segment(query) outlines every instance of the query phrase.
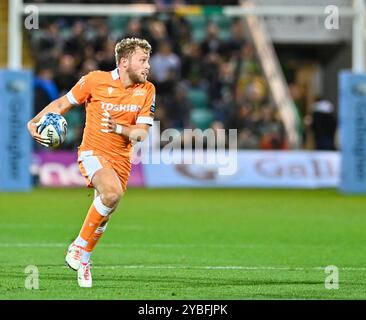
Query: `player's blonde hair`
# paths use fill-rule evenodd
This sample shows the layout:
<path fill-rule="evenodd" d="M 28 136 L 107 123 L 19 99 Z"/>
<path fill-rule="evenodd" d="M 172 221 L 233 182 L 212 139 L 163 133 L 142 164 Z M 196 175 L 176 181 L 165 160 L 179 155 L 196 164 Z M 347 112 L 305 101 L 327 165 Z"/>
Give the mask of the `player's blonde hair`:
<path fill-rule="evenodd" d="M 118 42 L 115 47 L 115 52 L 116 64 L 118 67 L 121 58 L 128 58 L 129 56 L 133 54 L 138 47 L 144 50 L 146 53 L 150 55 L 152 48 L 148 41 L 144 39 L 136 38 L 125 38 Z"/>

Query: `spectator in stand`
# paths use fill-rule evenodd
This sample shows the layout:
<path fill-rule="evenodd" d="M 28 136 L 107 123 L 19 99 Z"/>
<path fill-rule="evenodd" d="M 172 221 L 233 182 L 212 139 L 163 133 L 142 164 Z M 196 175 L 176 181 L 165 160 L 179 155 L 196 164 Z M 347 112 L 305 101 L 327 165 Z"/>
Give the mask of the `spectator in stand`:
<path fill-rule="evenodd" d="M 259 112 L 264 106 L 268 98 L 268 94 L 266 84 L 266 80 L 262 75 L 257 74 L 252 76 L 248 78 L 248 82 L 243 84 L 245 85 L 244 90 L 246 90 L 242 93 L 239 91 L 235 92 L 237 93 L 236 99 L 240 101 L 242 99 L 246 99 L 250 101 L 255 110 Z"/>
<path fill-rule="evenodd" d="M 314 133 L 315 145 L 316 150 L 335 150 L 335 134 L 337 126 L 336 119 L 334 112 L 334 107 L 332 103 L 328 100 L 319 97 L 315 102 L 313 106 L 312 119 L 311 127 L 312 127 Z"/>
<path fill-rule="evenodd" d="M 153 17 L 151 18 L 147 18 L 146 25 L 147 23 L 147 28 L 145 28 L 144 33 L 144 38 L 145 38 L 149 41 L 154 51 L 158 47 L 160 43 L 167 42 L 171 43 L 171 39 L 170 39 L 166 29 L 165 24 L 161 21 L 157 20 Z"/>
<path fill-rule="evenodd" d="M 257 118 L 253 111 L 253 109 L 249 104 L 244 102 L 232 113 L 227 126 L 227 129 L 238 129 L 238 148 L 253 149 L 259 148 L 258 122 Z"/>
<path fill-rule="evenodd" d="M 223 54 L 227 57 L 233 56 L 235 58 L 239 56 L 240 54 L 240 50 L 242 47 L 247 41 L 246 42 L 245 29 L 243 19 L 237 19 L 235 20 L 234 20 L 231 26 L 231 36 L 226 42 L 224 46 L 224 50 Z"/>
<path fill-rule="evenodd" d="M 181 82 L 177 85 L 175 89 L 175 93 L 171 100 L 166 102 L 166 113 L 169 120 L 169 127 L 176 128 L 182 130 L 190 127 L 190 113 L 192 109 L 192 105 L 190 101 L 187 97 L 187 92 L 188 90 L 186 85 Z"/>
<path fill-rule="evenodd" d="M 306 97 L 303 90 L 299 84 L 291 82 L 288 86 L 291 97 L 292 98 L 297 111 L 300 118 L 298 131 L 301 133 L 301 145 L 304 146 L 308 143 L 310 135 L 311 137 L 311 114 L 309 117 L 306 107 Z"/>
<path fill-rule="evenodd" d="M 221 54 L 224 45 L 219 37 L 219 30 L 217 24 L 211 21 L 207 26 L 206 31 L 206 36 L 200 45 L 204 63 L 201 62 L 201 76 L 205 81 L 206 89 L 209 97 L 210 105 L 213 109 L 215 119 L 222 122 L 226 122 L 227 108 L 228 104 L 231 104 L 231 99 L 232 95 L 227 93 L 232 92 L 232 81 L 233 81 L 231 65 L 223 61 Z"/>
<path fill-rule="evenodd" d="M 203 41 L 201 45 L 201 48 L 202 54 L 206 56 L 206 55 L 214 53 L 215 54 L 219 54 L 221 49 L 222 49 L 222 43 L 219 37 L 219 30 L 217 24 L 213 22 L 210 22 L 207 26 L 205 39 Z"/>
<path fill-rule="evenodd" d="M 41 52 L 45 53 L 62 46 L 62 41 L 59 40 L 63 39 L 60 36 L 60 31 L 57 22 L 53 22 L 48 24 L 43 32 L 42 32 L 40 37 L 38 41 L 38 48 Z"/>
<path fill-rule="evenodd" d="M 218 66 L 218 72 L 215 77 L 209 78 L 208 92 L 209 94 L 210 104 L 214 111 L 215 119 L 225 123 L 228 121 L 228 117 L 235 106 L 234 95 L 233 97 L 234 79 L 234 69 L 232 63 L 229 62 L 219 61 Z"/>
<path fill-rule="evenodd" d="M 79 78 L 80 78 L 84 75 L 88 74 L 89 72 L 94 71 L 98 69 L 98 66 L 95 60 L 93 59 L 86 59 L 82 64 Z"/>
<path fill-rule="evenodd" d="M 60 30 L 58 24 L 55 22 L 49 22 L 45 28 L 46 29 L 39 32 L 39 38 L 34 38 L 32 49 L 33 59 L 39 63 L 46 61 L 50 65 L 55 65 L 58 63 L 59 57 L 62 52 L 63 45 L 64 41 L 60 34 Z"/>
<path fill-rule="evenodd" d="M 260 148 L 266 150 L 282 150 L 288 148 L 287 144 L 286 139 L 285 129 L 283 123 L 279 119 L 277 110 L 273 106 L 267 105 L 261 109 L 262 116 L 261 116 L 258 124 L 260 137 Z"/>
<path fill-rule="evenodd" d="M 166 22 L 166 29 L 170 40 L 172 44 L 173 50 L 177 55 L 182 56 L 183 48 L 188 45 L 192 42 L 192 35 L 191 28 L 187 20 L 183 17 L 175 13 L 170 14 L 169 18 Z"/>
<path fill-rule="evenodd" d="M 289 88 L 289 92 L 294 102 L 298 112 L 301 119 L 304 119 L 307 113 L 306 106 L 306 98 L 304 94 L 304 90 L 298 84 L 294 83 L 289 83 L 288 88 Z"/>
<path fill-rule="evenodd" d="M 51 67 L 47 66 L 40 66 L 36 72 L 36 75 L 34 79 L 34 115 L 38 114 L 42 109 L 52 101 L 59 97 L 59 92 L 57 87 L 54 81 L 53 82 L 54 75 Z"/>
<path fill-rule="evenodd" d="M 85 53 L 84 49 L 87 44 L 87 41 L 85 37 L 85 24 L 81 21 L 76 21 L 72 26 L 71 31 L 72 29 L 72 33 L 70 38 L 65 41 L 63 49 L 63 53 L 66 54 L 73 56 L 75 58 L 75 62 L 77 66 L 81 65 L 82 62 L 85 58 Z"/>
<path fill-rule="evenodd" d="M 155 4 L 160 7 L 171 6 L 182 5 L 186 5 L 187 3 L 187 1 L 185 0 L 154 0 Z"/>
<path fill-rule="evenodd" d="M 252 74 L 256 74 L 260 73 L 261 70 L 259 62 L 257 57 L 256 56 L 254 47 L 252 43 L 248 42 L 243 44 L 240 48 L 240 54 L 238 57 L 234 57 L 234 58 L 236 62 L 236 72 L 237 80 L 239 80 L 242 75 Z"/>
<path fill-rule="evenodd" d="M 58 67 L 55 76 L 54 80 L 60 92 L 60 95 L 63 95 L 67 93 L 70 89 L 78 80 L 77 74 L 78 75 L 75 63 L 75 59 L 71 56 L 66 54 L 62 54 L 60 58 Z"/>
<path fill-rule="evenodd" d="M 204 57 L 202 53 L 200 45 L 196 42 L 192 42 L 184 48 L 182 59 L 182 75 L 183 79 L 185 79 L 189 86 L 196 87 L 204 88 L 206 86 L 206 82 L 203 76 L 205 71 Z"/>
<path fill-rule="evenodd" d="M 97 54 L 105 49 L 105 45 L 109 38 L 109 34 L 106 19 L 100 18 L 95 18 L 91 20 L 91 22 L 92 28 L 95 34 L 92 40 L 92 43 L 94 51 Z"/>
<path fill-rule="evenodd" d="M 132 18 L 128 23 L 126 31 L 124 35 L 124 37 L 129 38 L 142 38 L 142 27 L 140 19 L 136 18 Z"/>
<path fill-rule="evenodd" d="M 159 106 L 155 111 L 155 120 L 153 121 L 159 121 L 160 131 L 160 133 L 164 131 L 165 129 L 170 128 L 170 125 L 169 120 L 167 116 L 167 111 L 168 107 L 165 103 L 165 100 L 167 99 L 163 99 L 161 95 L 157 95 L 156 100 L 156 105 Z"/>
<path fill-rule="evenodd" d="M 97 58 L 96 56 L 99 65 L 99 69 L 105 71 L 112 71 L 116 66 L 115 58 L 114 57 L 115 43 L 113 40 L 109 39 L 104 43 L 104 46 L 103 50 L 98 53 Z"/>
<path fill-rule="evenodd" d="M 181 67 L 181 63 L 180 59 L 176 54 L 172 52 L 172 48 L 170 43 L 166 41 L 160 42 L 157 48 L 157 52 L 153 54 L 150 60 L 151 71 L 151 77 L 156 87 L 157 92 L 158 92 L 162 95 L 169 95 L 174 92 L 175 86 L 180 77 Z"/>
<path fill-rule="evenodd" d="M 242 101 L 243 99 L 247 99 L 251 100 L 254 105 L 255 102 L 257 109 L 257 106 L 263 103 L 266 98 L 265 80 L 261 74 L 260 64 L 255 54 L 253 45 L 250 43 L 246 43 L 241 46 L 240 53 L 239 57 L 234 57 L 235 69 L 235 81 L 236 85 L 235 92 L 235 97 L 236 101 Z"/>

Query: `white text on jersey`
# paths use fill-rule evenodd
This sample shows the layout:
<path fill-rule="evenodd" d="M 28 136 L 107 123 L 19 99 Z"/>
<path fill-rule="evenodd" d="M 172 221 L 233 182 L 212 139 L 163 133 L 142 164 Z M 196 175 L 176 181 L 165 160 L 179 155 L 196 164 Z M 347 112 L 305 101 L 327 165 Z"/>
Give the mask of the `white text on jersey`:
<path fill-rule="evenodd" d="M 129 104 L 115 104 L 103 102 L 101 100 L 102 109 L 108 111 L 120 111 L 133 112 L 137 112 L 141 110 L 143 108 L 139 105 Z"/>

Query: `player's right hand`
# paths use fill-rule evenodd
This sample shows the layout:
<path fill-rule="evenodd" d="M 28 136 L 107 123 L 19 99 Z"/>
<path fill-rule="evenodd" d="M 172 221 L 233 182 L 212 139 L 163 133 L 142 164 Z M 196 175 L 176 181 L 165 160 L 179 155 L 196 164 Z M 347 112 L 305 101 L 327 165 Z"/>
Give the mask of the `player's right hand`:
<path fill-rule="evenodd" d="M 113 119 L 107 111 L 104 111 L 103 114 L 104 118 L 101 119 L 101 128 L 102 126 L 101 132 L 107 133 L 111 133 L 122 134 L 123 126 L 119 124 L 118 125 L 114 119 Z"/>
<path fill-rule="evenodd" d="M 101 128 L 102 126 L 101 132 L 107 133 L 111 133 L 115 132 L 116 123 L 115 122 L 111 117 L 108 111 L 104 111 L 102 115 L 103 115 L 104 118 L 102 118 L 101 123 Z"/>
<path fill-rule="evenodd" d="M 28 130 L 33 139 L 34 139 L 39 143 L 44 146 L 49 147 L 50 143 L 50 139 L 46 138 L 43 138 L 37 131 L 37 129 L 39 125 L 38 123 L 35 123 L 31 121 L 29 121 L 27 125 Z"/>

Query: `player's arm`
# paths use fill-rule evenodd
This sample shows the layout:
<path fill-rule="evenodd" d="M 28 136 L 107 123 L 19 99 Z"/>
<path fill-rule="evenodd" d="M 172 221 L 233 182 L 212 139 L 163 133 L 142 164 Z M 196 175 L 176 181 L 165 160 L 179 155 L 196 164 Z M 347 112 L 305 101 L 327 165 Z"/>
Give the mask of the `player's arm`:
<path fill-rule="evenodd" d="M 150 124 L 139 124 L 128 126 L 124 126 L 120 124 L 117 124 L 115 120 L 111 118 L 109 113 L 106 111 L 103 113 L 104 117 L 102 120 L 101 126 L 103 127 L 100 131 L 107 133 L 114 133 L 122 135 L 128 138 L 134 143 L 143 141 L 148 135 Z"/>
<path fill-rule="evenodd" d="M 43 115 L 44 115 L 48 113 L 54 113 L 63 115 L 64 114 L 73 106 L 69 101 L 65 94 L 64 96 L 61 97 L 53 101 L 49 104 L 32 119 L 27 123 L 27 126 L 28 130 L 33 138 L 39 143 L 44 145 L 50 143 L 49 139 L 43 138 L 41 136 L 37 131 L 38 123 Z"/>
<path fill-rule="evenodd" d="M 130 141 L 135 142 L 139 142 L 144 141 L 147 136 L 148 136 L 149 132 L 150 125 L 146 124 L 136 124 L 138 125 L 133 125 L 129 127 L 120 125 L 122 130 L 121 134 L 129 138 Z"/>
<path fill-rule="evenodd" d="M 41 137 L 37 132 L 38 123 L 43 115 L 48 113 L 65 114 L 72 106 L 77 105 L 83 104 L 90 97 L 91 93 L 91 89 L 93 81 L 94 76 L 97 73 L 91 72 L 90 73 L 82 77 L 73 87 L 67 94 L 53 101 L 48 105 L 39 113 L 32 119 L 28 123 L 28 129 L 32 137 L 38 142 L 44 145 L 49 143 L 48 139 L 41 138 Z"/>

